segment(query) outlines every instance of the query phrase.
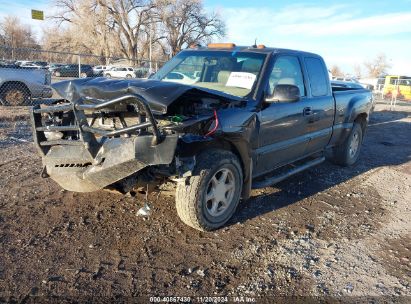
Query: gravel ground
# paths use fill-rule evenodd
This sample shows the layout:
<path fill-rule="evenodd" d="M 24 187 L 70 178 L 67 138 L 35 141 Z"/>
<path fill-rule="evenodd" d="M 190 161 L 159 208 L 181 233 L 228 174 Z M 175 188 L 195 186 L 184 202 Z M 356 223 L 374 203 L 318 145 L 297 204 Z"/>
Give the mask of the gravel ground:
<path fill-rule="evenodd" d="M 189 296 L 193 302 L 201 301 L 198 296 L 226 296 L 233 301 L 235 297 L 246 296 L 256 300 L 268 297 L 291 296 L 320 297 L 354 302 L 370 298 L 402 302 L 411 301 L 411 206 L 411 105 L 400 105 L 392 112 L 383 104 L 379 104 L 372 116 L 359 162 L 352 168 L 343 168 L 327 163 L 295 176 L 275 186 L 253 191 L 252 199 L 241 203 L 235 216 L 225 228 L 211 233 L 200 232 L 183 225 L 177 218 L 171 184 L 159 196 L 155 191 L 148 196 L 152 204 L 152 214 L 146 219 L 135 214 L 143 204 L 143 196 L 129 197 L 103 191 L 83 194 L 64 191 L 51 180 L 40 178 L 41 160 L 32 144 L 27 112 L 24 108 L 0 108 L 0 301 L 25 301 L 30 298 L 43 299 L 58 297 L 61 301 L 93 296 L 116 299 L 121 296 Z"/>

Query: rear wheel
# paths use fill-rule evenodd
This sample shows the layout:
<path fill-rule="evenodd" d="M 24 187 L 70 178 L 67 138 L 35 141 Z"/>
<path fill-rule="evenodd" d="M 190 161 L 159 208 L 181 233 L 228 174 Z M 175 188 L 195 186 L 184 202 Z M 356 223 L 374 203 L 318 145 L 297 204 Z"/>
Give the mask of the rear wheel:
<path fill-rule="evenodd" d="M 127 73 L 126 78 L 132 78 L 132 75 L 128 74 Z"/>
<path fill-rule="evenodd" d="M 363 132 L 361 124 L 357 122 L 355 122 L 352 129 L 350 134 L 342 144 L 334 148 L 332 160 L 335 163 L 344 166 L 348 166 L 352 165 L 356 163 L 359 157 L 362 142 L 363 138 Z"/>
<path fill-rule="evenodd" d="M 28 105 L 30 102 L 30 94 L 27 88 L 24 84 L 18 83 L 11 83 L 5 85 L 1 88 L 0 95 L 0 100 L 3 105 L 16 106 L 21 106 Z"/>
<path fill-rule="evenodd" d="M 86 78 L 87 76 L 88 75 L 84 72 L 83 71 L 80 75 L 81 78 Z"/>
<path fill-rule="evenodd" d="M 237 157 L 232 152 L 221 150 L 208 150 L 197 157 L 197 164 L 192 176 L 178 183 L 176 194 L 176 206 L 177 212 L 181 220 L 186 224 L 198 230 L 207 231 L 216 229 L 222 226 L 231 218 L 235 211 L 239 202 L 240 198 L 243 181 L 242 171 Z"/>

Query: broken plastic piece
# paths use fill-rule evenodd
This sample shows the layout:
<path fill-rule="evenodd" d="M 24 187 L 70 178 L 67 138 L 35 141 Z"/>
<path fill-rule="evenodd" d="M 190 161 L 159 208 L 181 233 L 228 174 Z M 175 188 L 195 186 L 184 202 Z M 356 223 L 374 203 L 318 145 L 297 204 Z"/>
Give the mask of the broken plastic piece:
<path fill-rule="evenodd" d="M 140 208 L 137 213 L 137 216 L 150 216 L 151 213 L 151 209 L 150 205 L 146 202 L 145 201 L 144 207 Z"/>
<path fill-rule="evenodd" d="M 149 186 L 147 183 L 145 197 L 144 207 L 140 208 L 137 213 L 137 216 L 149 216 L 151 213 L 151 208 L 148 201 L 148 194 Z"/>

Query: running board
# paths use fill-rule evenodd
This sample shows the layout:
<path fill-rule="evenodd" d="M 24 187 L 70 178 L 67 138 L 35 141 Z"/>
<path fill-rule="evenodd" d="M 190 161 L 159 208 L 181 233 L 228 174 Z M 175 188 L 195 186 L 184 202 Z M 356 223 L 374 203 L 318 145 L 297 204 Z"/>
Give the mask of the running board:
<path fill-rule="evenodd" d="M 252 188 L 255 189 L 267 187 L 273 185 L 282 181 L 289 177 L 319 164 L 325 161 L 325 157 L 319 157 L 319 158 L 309 161 L 300 166 L 293 168 L 290 170 L 284 173 L 267 178 L 261 181 L 257 181 L 252 184 Z"/>

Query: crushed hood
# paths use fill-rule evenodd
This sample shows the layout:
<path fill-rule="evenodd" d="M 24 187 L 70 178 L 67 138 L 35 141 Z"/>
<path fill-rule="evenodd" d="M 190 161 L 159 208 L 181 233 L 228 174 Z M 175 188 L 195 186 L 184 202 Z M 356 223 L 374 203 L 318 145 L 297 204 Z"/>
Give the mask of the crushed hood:
<path fill-rule="evenodd" d="M 181 96 L 189 91 L 195 91 L 202 92 L 208 96 L 212 95 L 234 100 L 240 100 L 241 98 L 237 97 L 217 91 L 193 86 L 170 82 L 147 79 L 108 79 L 100 77 L 98 78 L 89 78 L 72 80 L 59 82 L 52 85 L 53 89 L 63 98 L 73 103 L 79 103 L 85 98 L 91 98 L 104 101 L 122 96 L 126 94 L 138 94 L 145 98 L 154 114 L 165 114 L 169 105 L 171 104 Z"/>

